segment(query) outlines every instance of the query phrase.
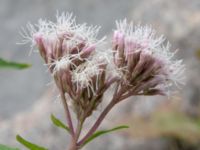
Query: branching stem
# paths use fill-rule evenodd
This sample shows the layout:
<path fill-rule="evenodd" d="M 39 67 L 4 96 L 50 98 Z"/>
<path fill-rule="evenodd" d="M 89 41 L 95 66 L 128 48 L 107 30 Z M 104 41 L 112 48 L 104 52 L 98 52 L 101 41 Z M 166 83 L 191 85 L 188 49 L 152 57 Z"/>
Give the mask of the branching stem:
<path fill-rule="evenodd" d="M 122 93 L 120 91 L 118 92 L 117 93 L 119 86 L 120 83 L 117 83 L 117 86 L 112 99 L 110 102 L 100 115 L 92 127 L 88 132 L 83 138 L 84 139 L 80 140 L 80 142 L 78 142 L 78 146 L 79 146 L 83 145 L 86 140 L 94 133 L 102 122 L 103 120 L 113 107 L 114 105 L 118 103 L 118 97 L 121 95 L 117 95 Z"/>

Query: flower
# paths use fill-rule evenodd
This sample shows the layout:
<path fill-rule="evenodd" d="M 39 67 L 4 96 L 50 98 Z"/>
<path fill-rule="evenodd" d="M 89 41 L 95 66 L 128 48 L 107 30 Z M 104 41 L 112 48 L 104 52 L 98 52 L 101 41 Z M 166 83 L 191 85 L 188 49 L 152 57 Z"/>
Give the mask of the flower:
<path fill-rule="evenodd" d="M 163 35 L 159 37 L 156 36 L 156 32 L 149 26 L 143 26 L 138 25 L 134 27 L 132 23 L 128 24 L 126 20 L 116 22 L 117 26 L 113 36 L 112 49 L 105 47 L 106 43 L 105 37 L 99 40 L 97 38 L 100 27 L 96 26 L 88 26 L 86 23 L 82 24 L 77 24 L 75 18 L 72 14 L 66 13 L 62 13 L 61 15 L 57 14 L 56 18 L 56 22 L 53 22 L 40 19 L 37 25 L 28 24 L 29 33 L 23 30 L 24 43 L 31 42 L 31 47 L 36 46 L 48 67 L 50 72 L 54 78 L 57 87 L 69 98 L 68 103 L 71 103 L 78 119 L 85 118 L 91 115 L 93 111 L 97 108 L 102 99 L 105 92 L 113 83 L 117 82 L 115 93 L 112 98 L 116 98 L 115 104 L 122 99 L 135 95 L 165 95 L 168 93 L 168 89 L 174 85 L 184 84 L 183 75 L 185 67 L 182 63 L 182 60 L 175 60 L 174 56 L 176 52 L 171 52 L 169 43 L 165 46 L 165 39 Z"/>
<path fill-rule="evenodd" d="M 50 21 L 42 20 L 40 19 L 37 25 L 34 26 L 30 24 L 28 25 L 29 33 L 24 35 L 26 42 L 31 42 L 31 46 L 36 46 L 54 78 L 58 88 L 62 89 L 69 97 L 72 102 L 73 106 L 78 118 L 82 116 L 88 117 L 92 112 L 98 105 L 101 102 L 103 94 L 100 90 L 104 88 L 106 81 L 106 70 L 108 62 L 112 59 L 109 58 L 112 57 L 112 52 L 107 51 L 104 45 L 105 37 L 99 40 L 97 39 L 97 35 L 99 31 L 100 27 L 96 26 L 89 26 L 86 24 L 76 24 L 75 17 L 71 14 L 65 13 L 60 14 L 62 15 L 57 14 L 56 21 L 55 23 Z"/>
<path fill-rule="evenodd" d="M 184 83 L 184 77 L 183 75 L 185 67 L 182 63 L 182 60 L 175 60 L 174 56 L 176 52 L 171 52 L 169 42 L 165 47 L 164 45 L 165 39 L 163 35 L 159 37 L 156 36 L 156 32 L 150 26 L 146 26 L 142 27 L 143 26 L 138 25 L 134 27 L 132 21 L 129 25 L 126 20 L 116 22 L 117 27 L 114 33 L 113 40 L 114 62 L 118 69 L 122 68 L 121 71 L 124 83 L 129 87 L 129 92 L 132 92 L 133 95 L 147 95 L 168 94 L 166 88 L 172 87 L 173 84 L 178 85 Z"/>
<path fill-rule="evenodd" d="M 31 48 L 36 47 L 52 75 L 59 90 L 62 103 L 64 107 L 70 134 L 72 139 L 69 149 L 78 149 L 84 146 L 91 138 L 95 134 L 97 129 L 102 122 L 113 107 L 120 102 L 132 96 L 141 95 L 167 95 L 169 90 L 174 85 L 178 86 L 184 83 L 184 79 L 183 75 L 185 67 L 181 60 L 173 59 L 176 52 L 171 52 L 169 41 L 165 46 L 165 40 L 164 35 L 157 37 L 156 32 L 149 26 L 142 26 L 138 25 L 134 27 L 132 21 L 129 25 L 126 20 L 116 22 L 117 26 L 114 32 L 112 42 L 112 49 L 105 46 L 108 42 L 104 36 L 100 41 L 97 37 L 100 27 L 96 26 L 88 26 L 86 23 L 82 24 L 77 24 L 75 18 L 72 14 L 66 13 L 62 13 L 61 15 L 57 14 L 55 22 L 40 19 L 37 25 L 27 24 L 28 32 L 22 29 L 22 35 L 24 38 L 23 43 L 31 43 Z M 102 101 L 105 93 L 113 84 L 114 90 L 110 93 L 112 97 L 91 128 L 81 140 L 80 138 L 82 129 L 85 121 L 97 108 Z M 71 106 L 77 118 L 77 128 L 75 129 L 73 123 L 71 113 L 68 106 Z"/>

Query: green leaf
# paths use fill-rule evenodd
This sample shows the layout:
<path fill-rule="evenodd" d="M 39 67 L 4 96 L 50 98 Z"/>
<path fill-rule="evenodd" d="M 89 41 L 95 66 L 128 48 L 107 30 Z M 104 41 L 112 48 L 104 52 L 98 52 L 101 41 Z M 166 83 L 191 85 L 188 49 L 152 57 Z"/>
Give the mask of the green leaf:
<path fill-rule="evenodd" d="M 21 143 L 23 145 L 30 150 L 48 150 L 48 149 L 37 145 L 30 142 L 26 140 L 19 135 L 16 136 L 17 141 Z"/>
<path fill-rule="evenodd" d="M 31 66 L 30 64 L 19 63 L 5 60 L 1 58 L 0 59 L 0 68 L 8 68 L 19 69 L 23 69 L 27 68 Z"/>
<path fill-rule="evenodd" d="M 84 142 L 83 146 L 84 146 L 93 140 L 100 136 L 114 131 L 122 129 L 129 128 L 128 126 L 124 125 L 120 126 L 118 126 L 114 128 L 107 130 L 101 130 L 96 132 L 92 135 Z"/>
<path fill-rule="evenodd" d="M 55 126 L 59 127 L 66 130 L 66 131 L 70 132 L 70 131 L 69 127 L 68 127 L 57 118 L 52 114 L 51 115 L 51 120 Z"/>
<path fill-rule="evenodd" d="M 5 145 L 0 144 L 0 150 L 20 150 L 17 148 L 12 148 Z"/>

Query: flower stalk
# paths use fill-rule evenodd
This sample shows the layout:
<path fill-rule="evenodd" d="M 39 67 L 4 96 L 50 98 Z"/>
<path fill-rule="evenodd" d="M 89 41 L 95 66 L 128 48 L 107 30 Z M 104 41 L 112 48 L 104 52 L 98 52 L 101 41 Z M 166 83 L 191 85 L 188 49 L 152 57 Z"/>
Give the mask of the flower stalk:
<path fill-rule="evenodd" d="M 92 127 L 80 142 L 78 142 L 78 145 L 81 145 L 79 146 L 83 145 L 86 140 L 96 131 L 102 122 L 103 120 L 110 111 L 114 106 L 116 103 L 116 99 L 113 99 L 107 106 L 104 110 L 100 115 Z"/>
<path fill-rule="evenodd" d="M 72 137 L 75 137 L 75 134 L 73 125 L 70 111 L 69 110 L 69 109 L 65 95 L 63 89 L 62 91 L 63 87 L 62 89 L 63 86 L 61 81 L 60 84 L 61 88 L 59 88 L 62 102 L 64 109 L 66 117 L 67 122 L 70 130 L 70 135 L 71 133 Z"/>

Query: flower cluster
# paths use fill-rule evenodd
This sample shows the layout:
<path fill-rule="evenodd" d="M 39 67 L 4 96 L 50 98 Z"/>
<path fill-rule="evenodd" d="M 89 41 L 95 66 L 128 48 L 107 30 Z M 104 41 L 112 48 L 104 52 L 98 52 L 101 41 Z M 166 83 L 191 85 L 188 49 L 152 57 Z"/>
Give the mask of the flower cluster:
<path fill-rule="evenodd" d="M 94 26 L 89 26 L 86 24 L 76 24 L 75 18 L 70 14 L 57 15 L 57 20 L 55 23 L 50 21 L 40 20 L 36 26 L 28 25 L 30 35 L 26 34 L 23 36 L 27 39 L 23 42 L 32 41 L 32 46 L 36 45 L 41 55 L 54 78 L 59 89 L 63 90 L 68 97 L 78 118 L 84 118 L 90 116 L 102 100 L 104 92 L 107 88 L 115 82 L 119 84 L 116 92 L 118 92 L 118 101 L 134 95 L 165 95 L 167 92 L 166 88 L 170 87 L 174 84 L 178 85 L 183 83 L 183 78 L 184 66 L 181 60 L 174 60 L 175 52 L 170 52 L 170 44 L 164 45 L 165 40 L 163 36 L 156 37 L 156 32 L 151 27 L 138 25 L 134 27 L 132 23 L 128 24 L 126 20 L 116 22 L 117 27 L 114 32 L 112 43 L 112 48 L 105 47 L 106 40 L 103 38 L 99 40 L 96 38 L 100 27 Z"/>
<path fill-rule="evenodd" d="M 170 87 L 174 84 L 184 84 L 183 79 L 184 65 L 182 64 L 182 60 L 174 60 L 175 52 L 170 52 L 170 46 L 169 42 L 165 47 L 163 43 L 165 42 L 164 36 L 156 37 L 156 32 L 149 26 L 145 26 L 143 27 L 139 25 L 134 27 L 132 23 L 128 24 L 126 19 L 122 21 L 116 22 L 118 28 L 114 31 L 113 40 L 114 62 L 119 69 L 121 68 L 121 72 L 123 77 L 123 81 L 126 86 L 127 84 L 129 94 L 136 95 L 165 95 L 168 91 L 165 89 Z"/>
<path fill-rule="evenodd" d="M 104 38 L 97 40 L 97 36 L 99 27 L 95 26 L 89 26 L 86 24 L 76 24 L 75 19 L 72 14 L 64 13 L 60 15 L 62 16 L 57 15 L 57 19 L 56 23 L 43 20 L 39 20 L 39 23 L 35 26 L 29 24 L 29 29 L 31 29 L 32 45 L 37 47 L 41 55 L 55 79 L 57 86 L 61 89 L 67 94 L 78 117 L 83 116 L 89 116 L 101 101 L 103 94 L 99 95 L 97 91 L 104 88 L 105 84 L 105 71 L 108 63 L 107 61 L 113 56 L 104 51 Z M 88 110 L 89 106 L 91 108 Z"/>

